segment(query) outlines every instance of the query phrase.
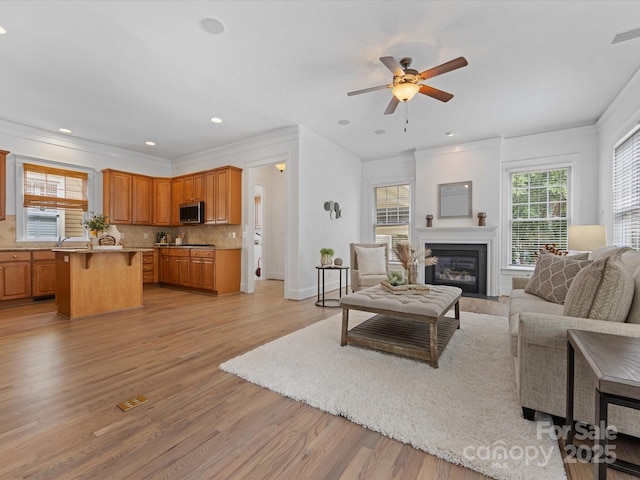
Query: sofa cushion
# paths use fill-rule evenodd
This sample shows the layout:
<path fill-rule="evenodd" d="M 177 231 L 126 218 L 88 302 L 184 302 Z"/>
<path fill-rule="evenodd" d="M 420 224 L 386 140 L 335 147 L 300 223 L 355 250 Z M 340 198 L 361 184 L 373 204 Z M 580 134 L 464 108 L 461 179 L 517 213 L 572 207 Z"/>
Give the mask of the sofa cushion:
<path fill-rule="evenodd" d="M 622 263 L 622 255 L 615 255 L 602 258 L 581 270 L 576 276 L 572 283 L 566 298 L 563 314 L 567 316 L 605 320 L 619 322 L 624 322 L 627 318 L 634 294 L 634 280 Z"/>
<path fill-rule="evenodd" d="M 527 312 L 544 313 L 559 315 L 563 314 L 563 305 L 545 301 L 539 297 L 532 294 L 528 294 L 523 290 L 517 289 L 511 291 L 509 305 L 509 330 L 511 335 L 510 346 L 510 351 L 513 356 L 517 356 L 518 332 L 519 318 L 521 313 Z"/>
<path fill-rule="evenodd" d="M 360 275 L 359 279 L 359 283 L 360 287 L 364 288 L 372 286 L 379 285 L 384 280 L 388 280 L 387 275 Z"/>
<path fill-rule="evenodd" d="M 355 248 L 357 259 L 357 265 L 360 275 L 386 275 L 386 262 L 385 247 L 362 247 L 356 246 Z"/>
<path fill-rule="evenodd" d="M 606 246 L 604 246 L 592 251 L 589 255 L 589 260 L 595 261 L 607 257 L 614 255 L 620 254 L 624 252 L 631 247 Z"/>
<path fill-rule="evenodd" d="M 577 260 L 552 254 L 542 253 L 538 258 L 533 275 L 525 288 L 525 292 L 535 295 L 548 301 L 558 304 L 564 303 L 567 292 L 574 278 L 580 270 L 592 262 L 589 260 Z"/>

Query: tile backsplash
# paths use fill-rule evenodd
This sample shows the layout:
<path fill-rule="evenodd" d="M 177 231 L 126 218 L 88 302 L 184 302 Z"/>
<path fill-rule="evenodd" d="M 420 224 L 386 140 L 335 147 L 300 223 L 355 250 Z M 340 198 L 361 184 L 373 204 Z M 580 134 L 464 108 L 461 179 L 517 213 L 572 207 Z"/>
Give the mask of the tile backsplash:
<path fill-rule="evenodd" d="M 156 234 L 160 231 L 170 234 L 172 241 L 180 234 L 184 235 L 183 243 L 205 243 L 227 248 L 242 248 L 242 225 L 204 225 L 193 225 L 174 227 L 168 227 L 128 225 L 117 225 L 118 231 L 124 233 L 123 244 L 130 247 L 153 247 L 156 242 Z M 0 248 L 14 248 L 45 247 L 54 246 L 54 242 L 16 242 L 16 215 L 8 215 L 5 221 L 0 221 Z M 68 242 L 64 244 L 71 246 Z"/>

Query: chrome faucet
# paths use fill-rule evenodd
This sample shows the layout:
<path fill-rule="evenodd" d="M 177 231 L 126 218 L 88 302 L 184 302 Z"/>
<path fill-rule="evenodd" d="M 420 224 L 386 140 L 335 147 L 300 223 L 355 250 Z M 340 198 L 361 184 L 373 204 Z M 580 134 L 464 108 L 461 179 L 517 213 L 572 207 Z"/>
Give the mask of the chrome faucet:
<path fill-rule="evenodd" d="M 71 238 L 72 237 L 65 237 L 59 236 L 58 240 L 57 247 L 61 247 L 64 242 L 65 241 Z"/>

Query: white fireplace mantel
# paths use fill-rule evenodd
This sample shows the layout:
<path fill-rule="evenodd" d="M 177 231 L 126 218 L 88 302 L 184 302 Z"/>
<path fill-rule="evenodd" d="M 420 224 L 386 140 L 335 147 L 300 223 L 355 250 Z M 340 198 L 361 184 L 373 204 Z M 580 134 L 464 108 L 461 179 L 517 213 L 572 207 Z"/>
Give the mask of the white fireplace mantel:
<path fill-rule="evenodd" d="M 499 292 L 498 275 L 499 271 L 497 247 L 497 241 L 498 227 L 494 225 L 482 226 L 475 226 L 430 227 L 416 227 L 418 241 L 421 246 L 433 243 L 487 244 L 487 296 L 499 296 Z"/>

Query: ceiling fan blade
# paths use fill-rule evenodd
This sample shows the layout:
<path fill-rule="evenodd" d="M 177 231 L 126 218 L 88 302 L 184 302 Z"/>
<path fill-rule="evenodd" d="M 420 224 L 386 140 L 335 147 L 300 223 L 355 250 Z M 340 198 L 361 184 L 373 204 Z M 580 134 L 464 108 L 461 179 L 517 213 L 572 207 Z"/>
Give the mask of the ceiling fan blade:
<path fill-rule="evenodd" d="M 468 65 L 467 60 L 463 57 L 458 57 L 458 58 L 442 64 L 433 68 L 426 70 L 420 73 L 421 79 L 426 79 L 431 78 Z"/>
<path fill-rule="evenodd" d="M 611 45 L 640 37 L 640 28 L 637 28 L 632 30 L 620 33 L 617 34 L 614 38 Z"/>
<path fill-rule="evenodd" d="M 397 107 L 400 102 L 395 96 L 392 96 L 392 98 L 386 109 L 384 113 L 386 115 L 393 114 L 395 111 Z"/>
<path fill-rule="evenodd" d="M 380 57 L 380 61 L 395 75 L 393 76 L 399 76 L 404 74 L 404 70 L 398 61 L 394 57 L 388 56 Z"/>
<path fill-rule="evenodd" d="M 425 85 L 420 85 L 420 89 L 419 92 L 423 94 L 444 102 L 446 102 L 452 99 L 454 95 L 444 91 Z"/>
<path fill-rule="evenodd" d="M 372 87 L 360 90 L 349 92 L 346 94 L 349 96 L 357 95 L 374 91 L 390 88 L 393 85 L 379 85 L 381 86 Z"/>

